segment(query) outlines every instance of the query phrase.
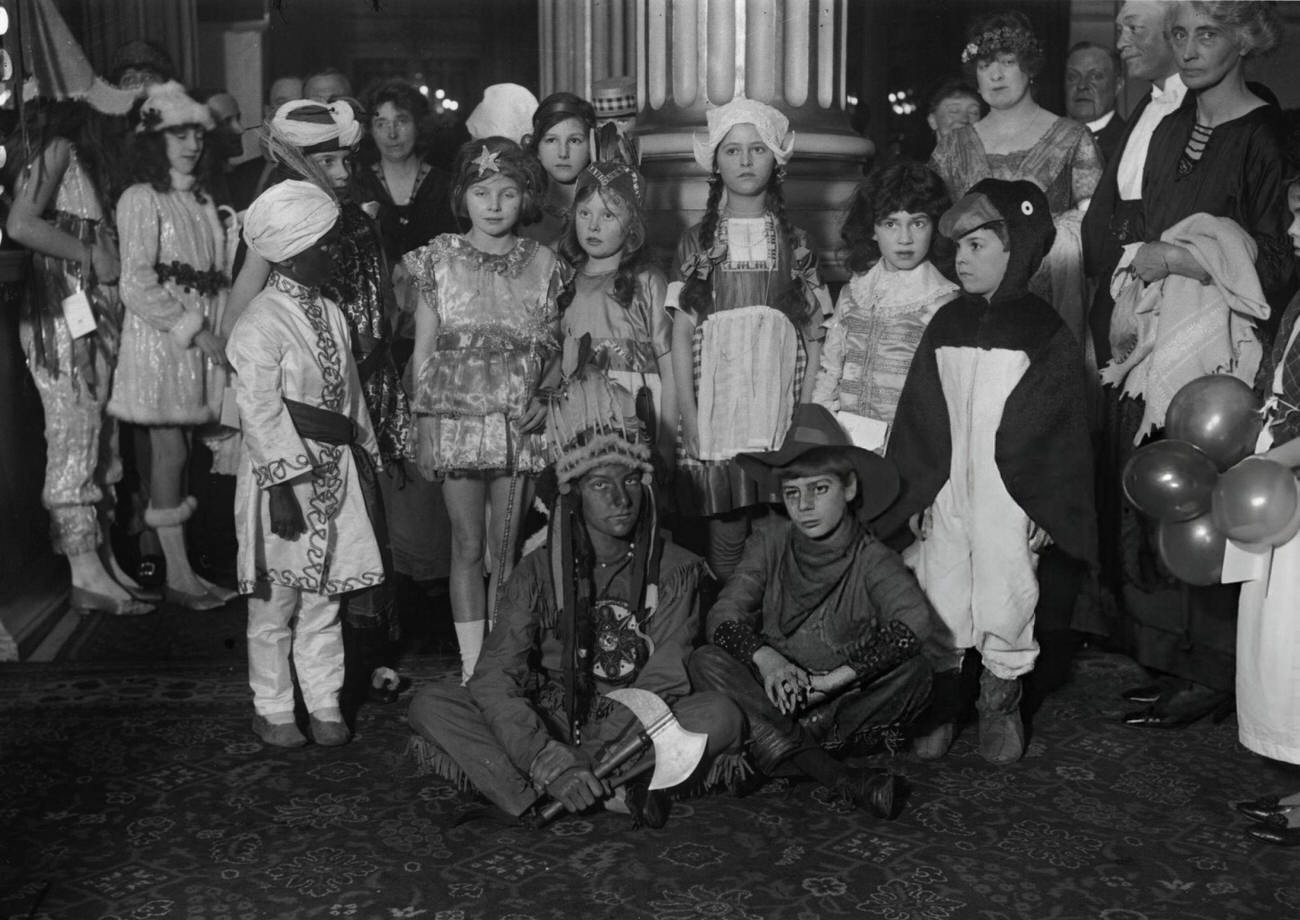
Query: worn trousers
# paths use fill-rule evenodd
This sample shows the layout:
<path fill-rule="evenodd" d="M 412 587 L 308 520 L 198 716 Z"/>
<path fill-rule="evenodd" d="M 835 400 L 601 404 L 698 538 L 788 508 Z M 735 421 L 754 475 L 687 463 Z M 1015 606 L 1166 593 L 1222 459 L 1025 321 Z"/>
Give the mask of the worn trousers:
<path fill-rule="evenodd" d="M 435 771 L 449 779 L 465 778 L 483 795 L 508 814 L 520 816 L 539 799 L 540 795 L 529 782 L 528 764 L 518 765 L 512 763 L 467 689 L 454 682 L 428 686 L 417 694 L 411 705 L 408 717 L 412 728 L 426 741 L 437 748 L 432 758 Z M 714 693 L 693 693 L 676 701 L 671 708 L 683 729 L 708 735 L 708 740 L 702 762 L 693 775 L 702 776 L 714 759 L 725 754 L 739 754 L 743 723 L 740 711 L 725 695 Z M 652 762 L 653 752 L 649 750 L 638 763 Z M 591 750 L 592 757 L 598 757 L 599 751 Z"/>
<path fill-rule="evenodd" d="M 732 699 L 744 713 L 749 724 L 750 752 L 756 766 L 764 773 L 772 776 L 782 764 L 799 753 L 848 742 L 855 733 L 912 722 L 924 708 L 930 695 L 932 671 L 926 660 L 918 655 L 865 683 L 850 687 L 834 698 L 797 716 L 778 711 L 749 666 L 717 646 L 707 645 L 696 649 L 687 663 L 693 687 L 722 692 Z"/>
<path fill-rule="evenodd" d="M 258 715 L 269 716 L 294 711 L 293 673 L 296 672 L 305 705 L 309 713 L 338 707 L 344 675 L 344 647 L 341 630 L 339 597 L 316 594 L 262 580 L 248 599 L 247 637 L 250 687 L 253 693 L 255 711 Z"/>

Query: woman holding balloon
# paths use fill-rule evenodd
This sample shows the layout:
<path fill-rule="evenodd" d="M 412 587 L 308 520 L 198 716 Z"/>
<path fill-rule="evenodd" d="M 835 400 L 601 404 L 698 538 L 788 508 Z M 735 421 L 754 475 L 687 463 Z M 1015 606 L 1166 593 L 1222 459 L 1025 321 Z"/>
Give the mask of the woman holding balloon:
<path fill-rule="evenodd" d="M 1102 374 L 1107 383 L 1124 384 L 1106 435 L 1109 469 L 1121 468 L 1145 433 L 1162 425 L 1171 439 L 1175 411 L 1167 396 L 1196 375 L 1223 369 L 1250 383 L 1261 355 L 1258 334 L 1291 273 L 1285 236 L 1285 169 L 1276 130 L 1280 112 L 1245 81 L 1245 62 L 1278 46 L 1282 34 L 1281 16 L 1270 3 L 1187 3 L 1172 6 L 1168 33 L 1188 96 L 1184 106 L 1161 121 L 1150 141 L 1142 183 L 1143 212 L 1111 290 L 1118 290 L 1110 340 L 1116 359 Z M 1169 574 L 1188 581 L 1170 561 L 1198 547 L 1210 556 L 1215 535 L 1205 519 L 1161 526 L 1153 547 L 1149 531 L 1126 517 L 1116 503 L 1105 502 L 1100 513 L 1119 558 L 1107 559 L 1107 581 L 1125 611 L 1124 635 L 1135 659 L 1164 678 L 1158 688 L 1135 688 L 1124 696 L 1151 706 L 1123 718 L 1128 725 L 1179 728 L 1209 714 L 1228 712 L 1235 677 L 1236 585 L 1187 587 L 1171 584 Z M 1160 323 L 1143 326 L 1138 318 L 1155 314 Z"/>

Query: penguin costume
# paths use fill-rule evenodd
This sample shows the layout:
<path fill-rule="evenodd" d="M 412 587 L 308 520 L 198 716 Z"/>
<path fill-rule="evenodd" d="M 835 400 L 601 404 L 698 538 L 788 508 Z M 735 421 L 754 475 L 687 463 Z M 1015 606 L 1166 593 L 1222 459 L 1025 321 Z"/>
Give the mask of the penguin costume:
<path fill-rule="evenodd" d="M 1032 670 L 1038 653 L 1033 620 L 1038 599 L 1037 554 L 1052 542 L 1070 558 L 1091 564 L 1097 554 L 1090 439 L 1085 413 L 1085 373 L 1080 346 L 1049 303 L 1028 292 L 1027 283 L 1052 245 L 1055 234 L 1045 194 L 1032 182 L 984 179 L 940 218 L 939 231 L 954 242 L 984 227 L 997 234 L 1010 252 L 1004 275 L 990 295 L 964 294 L 940 309 L 924 333 L 905 383 L 887 450 L 902 478 L 899 500 L 875 524 L 881 536 L 918 536 L 905 555 L 942 620 L 936 636 L 951 669 L 958 669 L 966 649 L 976 647 L 984 661 L 980 700 L 981 752 L 994 763 L 1012 762 L 1023 754 L 1023 728 L 1018 717 L 1019 677 Z M 941 757 L 953 735 L 950 723 L 926 752 L 918 741 L 918 754 Z"/>

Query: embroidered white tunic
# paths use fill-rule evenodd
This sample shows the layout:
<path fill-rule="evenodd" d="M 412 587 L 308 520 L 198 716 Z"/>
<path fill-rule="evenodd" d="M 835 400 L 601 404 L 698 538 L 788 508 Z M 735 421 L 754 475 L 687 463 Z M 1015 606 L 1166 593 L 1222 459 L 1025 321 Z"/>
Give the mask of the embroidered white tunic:
<path fill-rule="evenodd" d="M 235 385 L 245 446 L 236 484 L 235 521 L 239 544 L 237 571 L 239 591 L 250 594 L 259 579 L 317 594 L 337 594 L 376 584 L 384 580 L 380 554 L 365 505 L 358 474 L 350 447 L 304 439 L 297 432 L 282 399 L 286 398 L 350 417 L 354 423 L 358 444 L 379 464 L 378 448 L 351 353 L 347 323 L 335 303 L 275 272 L 264 289 L 250 304 L 230 335 L 226 353 L 236 372 Z M 308 531 L 291 541 L 272 534 L 266 489 L 283 482 L 292 482 Z"/>

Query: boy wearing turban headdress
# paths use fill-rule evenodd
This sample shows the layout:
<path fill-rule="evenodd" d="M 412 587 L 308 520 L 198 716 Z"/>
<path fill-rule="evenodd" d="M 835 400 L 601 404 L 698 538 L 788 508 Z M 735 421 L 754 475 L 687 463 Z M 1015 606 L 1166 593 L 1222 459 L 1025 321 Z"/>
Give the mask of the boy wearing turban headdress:
<path fill-rule="evenodd" d="M 237 373 L 236 392 L 246 450 L 239 469 L 236 503 L 239 590 L 250 595 L 248 631 L 250 685 L 254 695 L 254 732 L 270 745 L 293 747 L 307 742 L 295 723 L 292 669 L 296 671 L 316 744 L 345 744 L 351 737 L 338 707 L 345 665 L 340 616 L 341 595 L 383 582 L 384 570 L 372 520 L 378 447 L 351 352 L 348 324 L 337 306 L 321 294 L 321 285 L 330 277 L 340 208 L 329 194 L 313 183 L 289 179 L 264 192 L 246 212 L 245 239 L 251 249 L 273 266 L 266 288 L 252 302 L 231 333 L 226 352 Z"/>

